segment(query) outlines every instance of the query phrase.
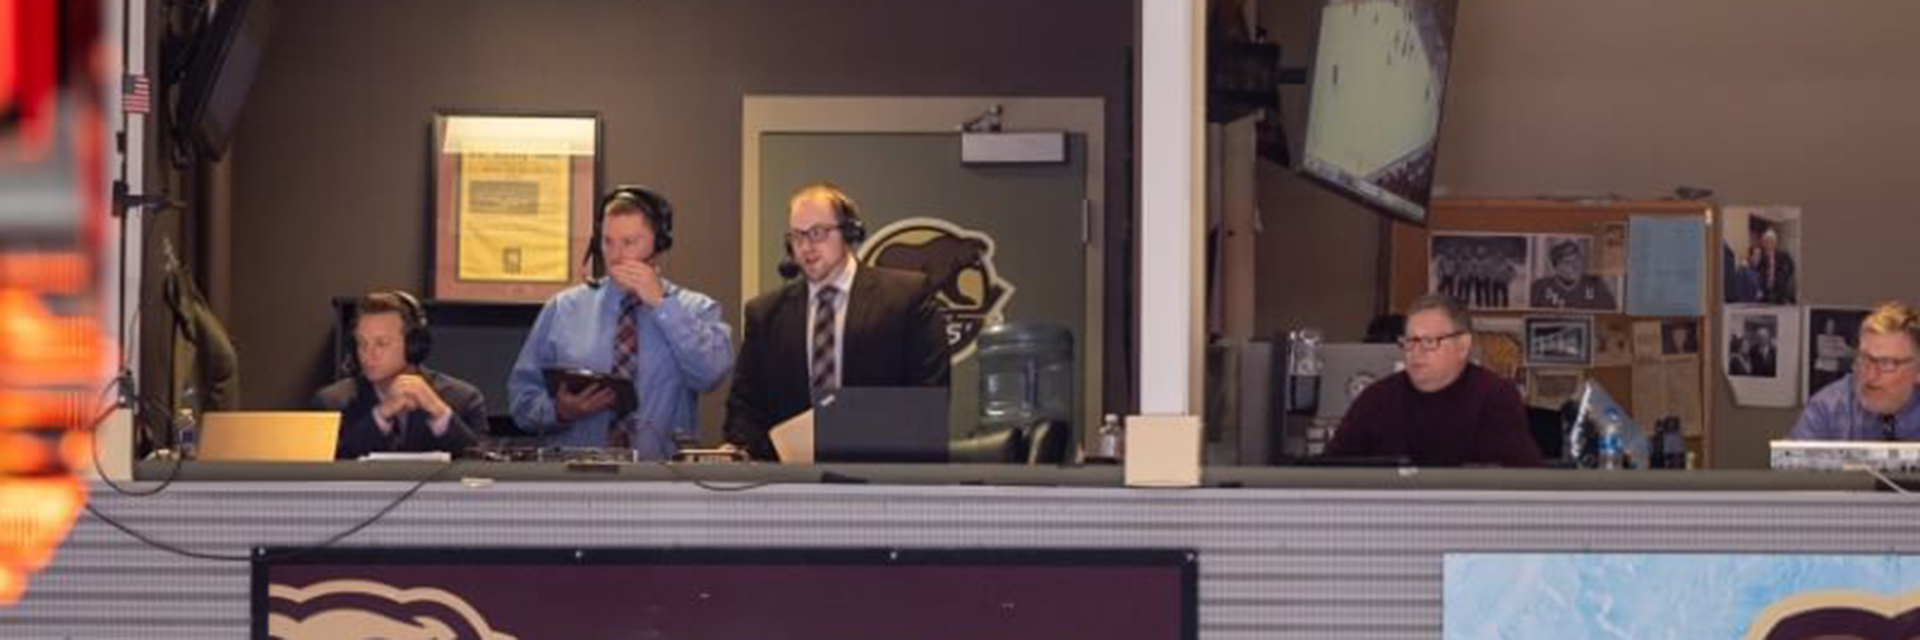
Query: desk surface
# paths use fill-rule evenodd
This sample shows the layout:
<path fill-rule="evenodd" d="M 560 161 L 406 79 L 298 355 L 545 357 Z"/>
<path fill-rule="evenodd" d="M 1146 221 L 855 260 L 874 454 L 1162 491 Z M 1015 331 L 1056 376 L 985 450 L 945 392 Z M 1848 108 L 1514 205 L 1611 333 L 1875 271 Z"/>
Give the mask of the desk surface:
<path fill-rule="evenodd" d="M 458 461 L 451 463 L 405 461 L 310 463 L 197 462 L 143 461 L 135 469 L 136 480 L 159 481 L 172 477 L 185 481 L 468 481 L 473 480 L 590 482 L 594 481 L 804 484 L 864 484 L 1121 487 L 1122 469 L 1116 466 L 1059 467 L 986 464 L 829 464 L 825 465 L 628 463 L 624 464 L 591 464 Z M 1203 486 L 1210 488 L 1248 488 L 1559 491 L 1876 491 L 1882 483 L 1863 473 L 1748 470 L 1621 471 L 1550 469 L 1207 467 L 1203 473 Z"/>

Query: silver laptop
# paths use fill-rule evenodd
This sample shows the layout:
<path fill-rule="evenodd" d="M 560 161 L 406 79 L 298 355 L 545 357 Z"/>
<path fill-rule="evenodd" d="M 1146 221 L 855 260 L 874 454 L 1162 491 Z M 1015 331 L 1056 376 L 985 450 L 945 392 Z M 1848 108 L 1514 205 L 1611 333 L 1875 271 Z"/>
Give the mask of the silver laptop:
<path fill-rule="evenodd" d="M 1323 363 L 1316 418 L 1339 418 L 1344 416 L 1352 402 L 1366 386 L 1404 369 L 1402 349 L 1396 344 L 1330 343 L 1321 345 L 1319 352 Z"/>

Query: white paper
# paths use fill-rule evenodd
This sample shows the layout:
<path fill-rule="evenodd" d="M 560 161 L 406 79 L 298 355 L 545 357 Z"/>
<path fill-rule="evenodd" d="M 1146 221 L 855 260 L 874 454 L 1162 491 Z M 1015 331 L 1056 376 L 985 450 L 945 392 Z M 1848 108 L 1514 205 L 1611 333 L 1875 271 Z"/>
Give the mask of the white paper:
<path fill-rule="evenodd" d="M 785 421 L 771 429 L 769 434 L 776 451 L 784 464 L 812 464 L 815 458 L 815 437 L 814 412 L 810 409 Z"/>

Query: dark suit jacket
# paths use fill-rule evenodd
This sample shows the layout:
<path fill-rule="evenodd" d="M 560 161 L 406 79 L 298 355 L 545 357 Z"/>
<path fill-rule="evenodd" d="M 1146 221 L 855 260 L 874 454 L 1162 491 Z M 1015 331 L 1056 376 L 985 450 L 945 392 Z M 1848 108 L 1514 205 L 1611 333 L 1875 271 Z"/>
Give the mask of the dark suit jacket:
<path fill-rule="evenodd" d="M 421 375 L 453 412 L 444 436 L 436 437 L 431 432 L 429 415 L 419 410 L 404 416 L 404 423 L 395 426 L 401 437 L 397 443 L 380 431 L 372 416 L 379 399 L 370 382 L 358 375 L 339 380 L 316 392 L 311 402 L 316 408 L 341 412 L 342 416 L 336 452 L 336 459 L 354 459 L 375 451 L 446 451 L 458 457 L 478 441 L 475 434 L 487 428 L 487 415 L 483 394 L 470 383 L 435 371 L 422 369 Z"/>
<path fill-rule="evenodd" d="M 862 266 L 855 276 L 847 304 L 842 350 L 841 387 L 908 386 L 946 386 L 950 380 L 945 313 L 922 273 Z M 743 340 L 733 372 L 725 425 L 726 441 L 743 447 L 757 460 L 777 459 L 767 432 L 774 426 L 811 408 L 807 338 L 808 286 L 804 278 L 750 300 L 745 311 Z"/>

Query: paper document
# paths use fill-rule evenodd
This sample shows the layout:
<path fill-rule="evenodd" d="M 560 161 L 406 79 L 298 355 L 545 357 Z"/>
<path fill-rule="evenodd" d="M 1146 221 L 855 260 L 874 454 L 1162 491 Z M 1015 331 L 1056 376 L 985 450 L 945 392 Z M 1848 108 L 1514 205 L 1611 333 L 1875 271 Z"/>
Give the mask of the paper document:
<path fill-rule="evenodd" d="M 775 449 L 783 464 L 812 464 L 815 460 L 815 438 L 814 411 L 810 409 L 775 426 L 769 434 Z"/>

